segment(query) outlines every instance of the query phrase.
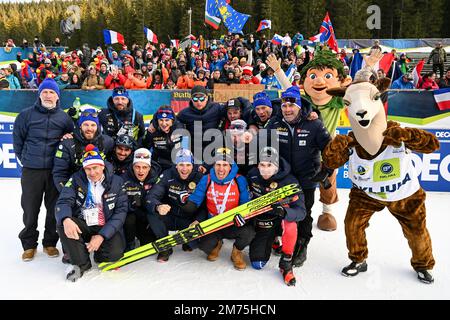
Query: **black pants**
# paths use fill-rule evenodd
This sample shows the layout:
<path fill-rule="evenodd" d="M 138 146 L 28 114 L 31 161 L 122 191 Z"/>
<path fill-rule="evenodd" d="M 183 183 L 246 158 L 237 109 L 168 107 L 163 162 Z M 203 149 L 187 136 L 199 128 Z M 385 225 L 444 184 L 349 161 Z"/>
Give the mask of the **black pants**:
<path fill-rule="evenodd" d="M 304 239 L 306 244 L 308 244 L 313 235 L 312 236 L 312 231 L 313 219 L 311 215 L 312 209 L 314 202 L 315 192 L 316 188 L 312 189 L 303 189 L 303 191 L 305 198 L 306 216 L 304 220 L 298 222 L 298 232 L 297 239 Z"/>
<path fill-rule="evenodd" d="M 255 228 L 256 233 L 254 238 L 251 243 L 249 249 L 249 253 L 250 261 L 269 261 L 271 254 L 272 249 L 272 245 L 274 241 L 280 230 L 282 230 L 281 223 L 281 219 L 275 219 L 259 220 L 257 216 L 255 221 L 256 225 Z"/>
<path fill-rule="evenodd" d="M 86 243 L 90 242 L 92 236 L 97 235 L 102 227 L 94 226 L 89 227 L 84 220 L 76 218 L 70 218 L 76 223 L 82 232 L 79 236 L 79 240 L 69 239 L 65 234 L 63 226 L 58 226 L 58 231 L 62 243 L 69 257 L 71 264 L 81 266 L 87 264 L 90 260 L 89 252 L 86 247 Z M 110 239 L 105 239 L 99 248 L 94 254 L 94 258 L 95 262 L 113 262 L 119 260 L 123 255 L 125 247 L 122 235 L 118 232 Z"/>
<path fill-rule="evenodd" d="M 436 75 L 438 70 L 439 70 L 440 74 L 440 79 L 443 79 L 444 73 L 444 64 L 433 64 L 433 71 Z"/>
<path fill-rule="evenodd" d="M 157 239 L 163 238 L 169 234 L 169 231 L 177 231 L 182 230 L 188 227 L 195 220 L 192 218 L 182 217 L 176 216 L 169 214 L 165 215 L 153 214 L 149 214 L 148 219 L 151 229 L 155 235 Z M 198 245 L 198 241 L 194 240 L 189 242 L 189 246 L 194 250 Z"/>
<path fill-rule="evenodd" d="M 38 218 L 42 201 L 44 198 L 44 203 L 47 210 L 45 224 L 45 229 L 42 243 L 44 247 L 55 247 L 59 239 L 56 230 L 56 221 L 54 211 L 55 206 L 58 196 L 58 192 L 54 184 L 51 169 L 35 169 L 23 168 L 21 179 L 22 194 L 21 199 L 21 204 L 23 211 L 23 222 L 26 227 L 18 234 L 24 250 L 36 248 L 38 244 L 39 233 L 37 229 L 38 227 Z"/>
<path fill-rule="evenodd" d="M 238 250 L 242 250 L 251 243 L 255 235 L 254 225 L 250 224 L 247 224 L 241 227 L 237 227 L 233 225 L 223 229 L 210 234 L 199 239 L 199 248 L 208 255 L 209 255 L 216 246 L 219 241 L 225 238 L 228 239 L 235 239 L 234 245 Z"/>
<path fill-rule="evenodd" d="M 147 244 L 156 240 L 156 238 L 149 226 L 149 223 L 144 213 L 136 213 L 128 213 L 125 221 L 124 228 L 125 238 L 127 244 L 134 241 L 137 236 L 141 246 L 142 245 Z"/>

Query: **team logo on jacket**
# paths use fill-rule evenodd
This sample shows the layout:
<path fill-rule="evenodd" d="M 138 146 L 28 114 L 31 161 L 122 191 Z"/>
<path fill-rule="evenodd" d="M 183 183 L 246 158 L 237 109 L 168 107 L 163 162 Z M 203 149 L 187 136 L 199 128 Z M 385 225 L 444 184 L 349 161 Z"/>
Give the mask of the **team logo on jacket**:
<path fill-rule="evenodd" d="M 195 182 L 191 182 L 188 184 L 188 188 L 192 190 L 194 190 L 196 187 L 196 183 Z"/>
<path fill-rule="evenodd" d="M 270 184 L 270 188 L 272 189 L 276 189 L 278 187 L 278 183 L 277 182 L 273 182 Z"/>
<path fill-rule="evenodd" d="M 367 169 L 361 165 L 359 165 L 357 169 L 358 174 L 361 175 L 365 175 L 367 173 Z"/>
<path fill-rule="evenodd" d="M 384 163 L 383 165 L 382 163 L 381 170 L 384 174 L 388 174 L 392 172 L 393 170 L 393 166 L 389 163 Z"/>

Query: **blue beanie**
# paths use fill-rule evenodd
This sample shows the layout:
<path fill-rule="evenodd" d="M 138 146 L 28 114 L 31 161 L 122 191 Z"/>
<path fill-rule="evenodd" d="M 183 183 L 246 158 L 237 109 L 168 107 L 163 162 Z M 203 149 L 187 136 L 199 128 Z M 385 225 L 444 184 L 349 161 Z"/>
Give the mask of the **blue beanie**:
<path fill-rule="evenodd" d="M 96 123 L 98 128 L 99 126 L 99 122 L 97 110 L 91 108 L 89 109 L 85 109 L 85 110 L 80 112 L 80 116 L 78 120 L 78 126 L 81 127 L 82 123 L 85 121 L 92 121 Z"/>
<path fill-rule="evenodd" d="M 53 78 L 46 78 L 40 85 L 38 91 L 39 96 L 43 90 L 46 89 L 53 90 L 60 98 L 60 91 L 58 86 L 56 82 Z"/>
<path fill-rule="evenodd" d="M 256 94 L 255 94 L 253 98 L 253 107 L 255 108 L 262 105 L 271 107 L 272 109 L 272 104 L 270 99 L 268 95 L 264 92 L 260 92 Z"/>
<path fill-rule="evenodd" d="M 182 149 L 178 151 L 176 155 L 176 159 L 175 163 L 177 164 L 182 163 L 194 163 L 194 159 L 191 151 L 187 149 Z"/>
<path fill-rule="evenodd" d="M 112 96 L 113 98 L 116 97 L 120 96 L 125 97 L 129 99 L 129 95 L 127 90 L 124 87 L 120 86 L 121 87 L 116 87 L 113 91 Z"/>
<path fill-rule="evenodd" d="M 158 119 L 170 119 L 174 120 L 174 113 L 172 109 L 167 107 L 161 107 L 157 110 L 156 117 Z"/>
<path fill-rule="evenodd" d="M 281 99 L 286 99 L 291 98 L 295 99 L 295 104 L 301 107 L 301 97 L 300 90 L 297 86 L 293 86 L 289 88 L 281 94 Z"/>

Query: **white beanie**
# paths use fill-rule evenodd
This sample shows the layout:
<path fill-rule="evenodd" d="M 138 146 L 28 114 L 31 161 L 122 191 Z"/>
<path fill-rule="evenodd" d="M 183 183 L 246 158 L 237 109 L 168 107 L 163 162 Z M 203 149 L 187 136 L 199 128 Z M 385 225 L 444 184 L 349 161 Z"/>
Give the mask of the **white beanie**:
<path fill-rule="evenodd" d="M 141 149 L 138 149 L 134 152 L 133 165 L 139 162 L 141 162 L 151 166 L 151 153 L 148 149 L 144 148 L 139 148 Z"/>

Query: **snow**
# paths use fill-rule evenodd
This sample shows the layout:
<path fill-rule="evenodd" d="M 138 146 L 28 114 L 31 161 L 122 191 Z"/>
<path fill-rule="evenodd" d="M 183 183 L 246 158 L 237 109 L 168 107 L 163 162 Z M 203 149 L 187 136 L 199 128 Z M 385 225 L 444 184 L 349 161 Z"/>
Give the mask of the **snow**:
<path fill-rule="evenodd" d="M 312 299 L 450 299 L 450 256 L 448 232 L 450 199 L 447 193 L 427 193 L 427 223 L 433 243 L 433 249 L 436 265 L 433 271 L 435 283 L 430 286 L 417 281 L 416 274 L 410 266 L 410 250 L 397 221 L 385 210 L 374 215 L 367 230 L 369 248 L 368 271 L 353 278 L 343 277 L 339 272 L 348 262 L 343 224 L 348 198 L 348 190 L 339 190 L 341 201 L 336 205 L 335 214 L 338 221 L 338 229 L 333 232 L 323 232 L 314 227 L 314 236 L 308 248 L 308 259 L 303 267 L 295 269 L 298 284 L 294 287 L 286 287 L 278 270 L 278 256 L 273 256 L 264 270 L 253 270 L 250 266 L 244 271 L 235 271 L 230 260 L 232 242 L 226 239 L 217 262 L 207 262 L 204 253 L 198 250 L 188 253 L 184 252 L 178 246 L 168 263 L 160 263 L 152 256 L 118 270 L 102 273 L 95 267 L 75 283 L 66 282 L 64 277 L 66 266 L 62 264 L 60 258 L 49 258 L 43 253 L 41 243 L 36 258 L 30 262 L 21 262 L 22 247 L 17 235 L 22 228 L 22 211 L 20 205 L 21 190 L 19 179 L 0 179 L 0 198 L 4 204 L 0 229 L 0 250 L 2 257 L 0 268 L 0 299 L 172 299 L 194 300 L 208 299 L 217 300 L 227 299 L 276 300 L 295 299 L 299 300 Z M 42 238 L 45 212 L 41 207 L 39 230 Z M 315 221 L 320 213 L 321 205 L 317 201 L 312 211 Z"/>

